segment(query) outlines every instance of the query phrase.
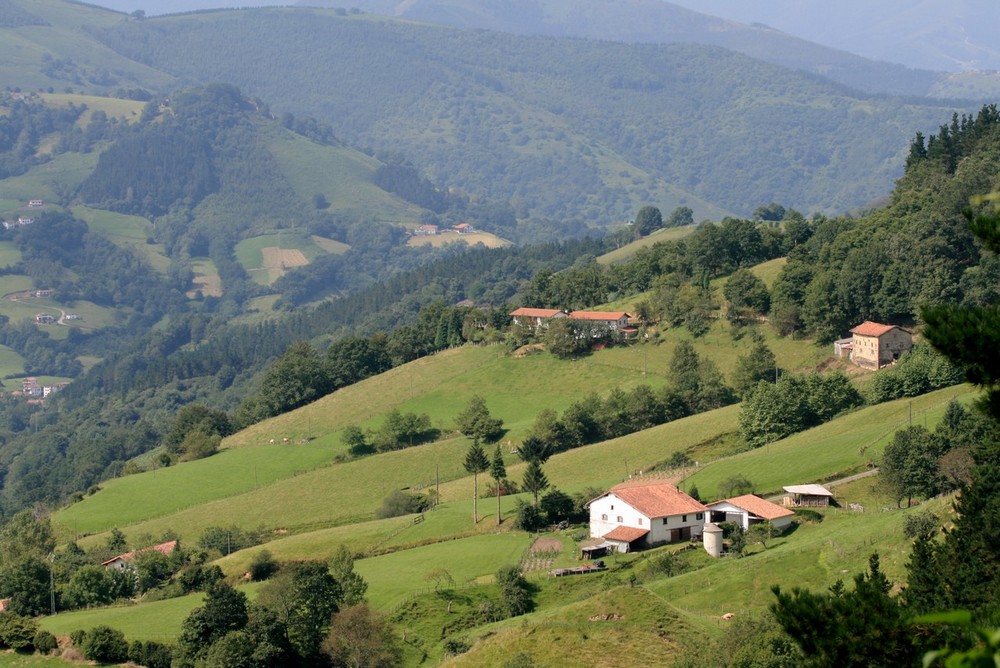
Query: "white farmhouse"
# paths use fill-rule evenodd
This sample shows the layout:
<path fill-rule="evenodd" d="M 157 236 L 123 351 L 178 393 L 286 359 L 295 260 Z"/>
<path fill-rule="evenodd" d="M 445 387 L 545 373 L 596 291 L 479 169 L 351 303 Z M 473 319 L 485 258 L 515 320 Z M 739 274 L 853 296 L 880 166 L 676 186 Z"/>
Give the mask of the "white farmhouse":
<path fill-rule="evenodd" d="M 670 484 L 654 480 L 638 480 L 619 484 L 601 496 L 589 502 L 591 537 L 604 539 L 607 548 L 623 552 L 636 548 L 670 542 L 685 541 L 701 536 L 708 511 L 707 507 Z"/>

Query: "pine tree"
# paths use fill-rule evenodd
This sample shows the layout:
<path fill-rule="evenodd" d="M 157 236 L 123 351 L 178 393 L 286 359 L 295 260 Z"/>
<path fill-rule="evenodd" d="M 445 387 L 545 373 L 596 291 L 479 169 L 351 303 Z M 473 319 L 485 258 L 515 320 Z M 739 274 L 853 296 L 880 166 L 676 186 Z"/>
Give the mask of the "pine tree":
<path fill-rule="evenodd" d="M 529 462 L 528 468 L 526 470 L 523 477 L 523 486 L 525 490 L 531 492 L 534 498 L 534 507 L 538 506 L 538 494 L 549 487 L 549 483 L 543 471 L 539 462 L 534 460 Z"/>
<path fill-rule="evenodd" d="M 483 449 L 475 440 L 467 452 L 464 462 L 464 468 L 474 476 L 474 523 L 478 525 L 478 474 L 487 471 L 489 467 L 489 461 Z"/>
<path fill-rule="evenodd" d="M 490 477 L 494 480 L 496 489 L 497 511 L 497 523 L 499 526 L 502 522 L 500 499 L 501 493 L 501 483 L 506 477 L 506 471 L 501 450 L 499 445 L 497 445 L 491 462 L 490 471 Z"/>

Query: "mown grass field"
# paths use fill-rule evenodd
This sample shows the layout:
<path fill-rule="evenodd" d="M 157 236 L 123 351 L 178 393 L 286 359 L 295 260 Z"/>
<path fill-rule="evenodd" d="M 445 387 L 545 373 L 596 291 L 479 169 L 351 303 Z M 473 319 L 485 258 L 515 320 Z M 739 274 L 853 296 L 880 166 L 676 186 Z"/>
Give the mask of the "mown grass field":
<path fill-rule="evenodd" d="M 75 630 L 82 629 L 87 630 L 99 625 L 107 625 L 122 631 L 130 642 L 136 640 L 174 643 L 180 631 L 182 622 L 192 610 L 200 605 L 204 599 L 204 594 L 198 593 L 190 595 L 161 601 L 131 605 L 65 612 L 56 615 L 44 617 L 39 620 L 41 627 L 57 635 L 67 635 Z"/>
<path fill-rule="evenodd" d="M 825 424 L 755 450 L 709 463 L 684 481 L 685 489 L 696 485 L 702 498 L 716 498 L 718 482 L 735 475 L 743 475 L 755 484 L 755 494 L 778 494 L 785 485 L 817 482 L 856 473 L 877 462 L 883 448 L 891 439 L 894 433 L 908 424 L 911 408 L 914 422 L 933 428 L 952 399 L 970 401 L 978 392 L 969 386 L 955 386 L 912 399 L 905 399 L 860 409 Z"/>
<path fill-rule="evenodd" d="M 61 657 L 17 654 L 9 651 L 0 652 L 0 667 L 5 668 L 66 668 L 67 664 Z"/>
<path fill-rule="evenodd" d="M 511 245 L 511 242 L 486 232 L 479 232 L 464 234 L 446 232 L 438 235 L 418 236 L 411 236 L 406 243 L 411 247 L 428 246 L 438 248 L 449 243 L 464 243 L 471 246 L 481 243 L 488 248 L 498 248 Z"/>
<path fill-rule="evenodd" d="M 111 241 L 120 247 L 133 249 L 143 255 L 155 270 L 162 273 L 166 271 L 170 263 L 162 244 L 148 244 L 147 239 L 153 235 L 153 225 L 143 217 L 117 213 L 78 205 L 71 208 L 74 216 L 87 222 L 90 230 L 107 236 Z"/>
<path fill-rule="evenodd" d="M 336 255 L 340 255 L 350 250 L 350 245 L 336 240 L 314 235 L 313 235 L 308 238 L 317 246 L 325 252 Z"/>

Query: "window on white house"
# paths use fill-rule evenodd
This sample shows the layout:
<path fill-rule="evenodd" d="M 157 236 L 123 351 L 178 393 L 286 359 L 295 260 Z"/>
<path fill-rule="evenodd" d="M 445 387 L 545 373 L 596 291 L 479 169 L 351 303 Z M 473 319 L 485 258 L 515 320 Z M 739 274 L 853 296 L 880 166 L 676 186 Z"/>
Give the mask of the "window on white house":
<path fill-rule="evenodd" d="M 696 515 L 696 519 L 698 520 L 702 520 L 703 518 L 703 513 L 699 513 Z"/>
<path fill-rule="evenodd" d="M 643 522 L 643 520 L 644 519 L 640 518 L 638 520 L 638 525 L 641 526 L 642 526 Z"/>
<path fill-rule="evenodd" d="M 623 521 L 623 517 L 621 516 L 617 516 L 617 521 L 618 523 L 622 523 Z"/>
<path fill-rule="evenodd" d="M 609 518 L 608 517 L 607 514 L 602 514 L 601 519 L 605 521 Z"/>
<path fill-rule="evenodd" d="M 687 522 L 687 515 L 683 515 L 681 521 L 683 522 Z"/>

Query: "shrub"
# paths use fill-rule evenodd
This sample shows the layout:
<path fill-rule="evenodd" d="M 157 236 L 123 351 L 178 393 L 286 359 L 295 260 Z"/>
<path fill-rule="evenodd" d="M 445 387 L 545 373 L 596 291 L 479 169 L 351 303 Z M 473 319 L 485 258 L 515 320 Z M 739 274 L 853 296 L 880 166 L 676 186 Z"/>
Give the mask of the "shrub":
<path fill-rule="evenodd" d="M 122 663 L 128 659 L 128 644 L 123 633 L 119 630 L 103 625 L 99 625 L 90 630 L 86 635 L 83 645 L 84 654 L 87 659 L 101 663 Z"/>
<path fill-rule="evenodd" d="M 0 647 L 7 647 L 17 652 L 30 650 L 33 645 L 34 638 L 38 630 L 37 624 L 32 618 L 9 612 L 2 612 L 0 616 Z"/>
<path fill-rule="evenodd" d="M 472 647 L 466 642 L 457 638 L 450 638 L 443 643 L 443 648 L 446 655 L 456 656 L 467 652 Z"/>
<path fill-rule="evenodd" d="M 252 580 L 257 581 L 262 581 L 267 579 L 273 575 L 278 569 L 278 564 L 268 550 L 262 550 L 253 557 L 249 566 L 249 570 Z"/>
<path fill-rule="evenodd" d="M 515 528 L 525 531 L 532 532 L 537 531 L 544 526 L 545 521 L 539 509 L 533 505 L 528 503 L 521 499 L 517 499 L 517 504 L 514 524 Z"/>
<path fill-rule="evenodd" d="M 404 515 L 422 512 L 429 507 L 429 502 L 423 495 L 415 494 L 410 494 L 399 490 L 395 490 L 385 497 L 380 508 L 376 512 L 376 518 L 383 519 Z"/>
<path fill-rule="evenodd" d="M 35 635 L 32 643 L 37 651 L 42 654 L 50 654 L 58 645 L 56 638 L 51 632 L 44 630 L 38 630 Z"/>
<path fill-rule="evenodd" d="M 938 528 L 938 518 L 932 511 L 920 511 L 908 515 L 904 521 L 903 532 L 905 537 L 910 539 L 932 534 Z"/>
<path fill-rule="evenodd" d="M 77 629 L 77 630 L 70 632 L 70 638 L 72 645 L 78 648 L 81 648 L 86 639 L 87 632 L 82 629 Z"/>

